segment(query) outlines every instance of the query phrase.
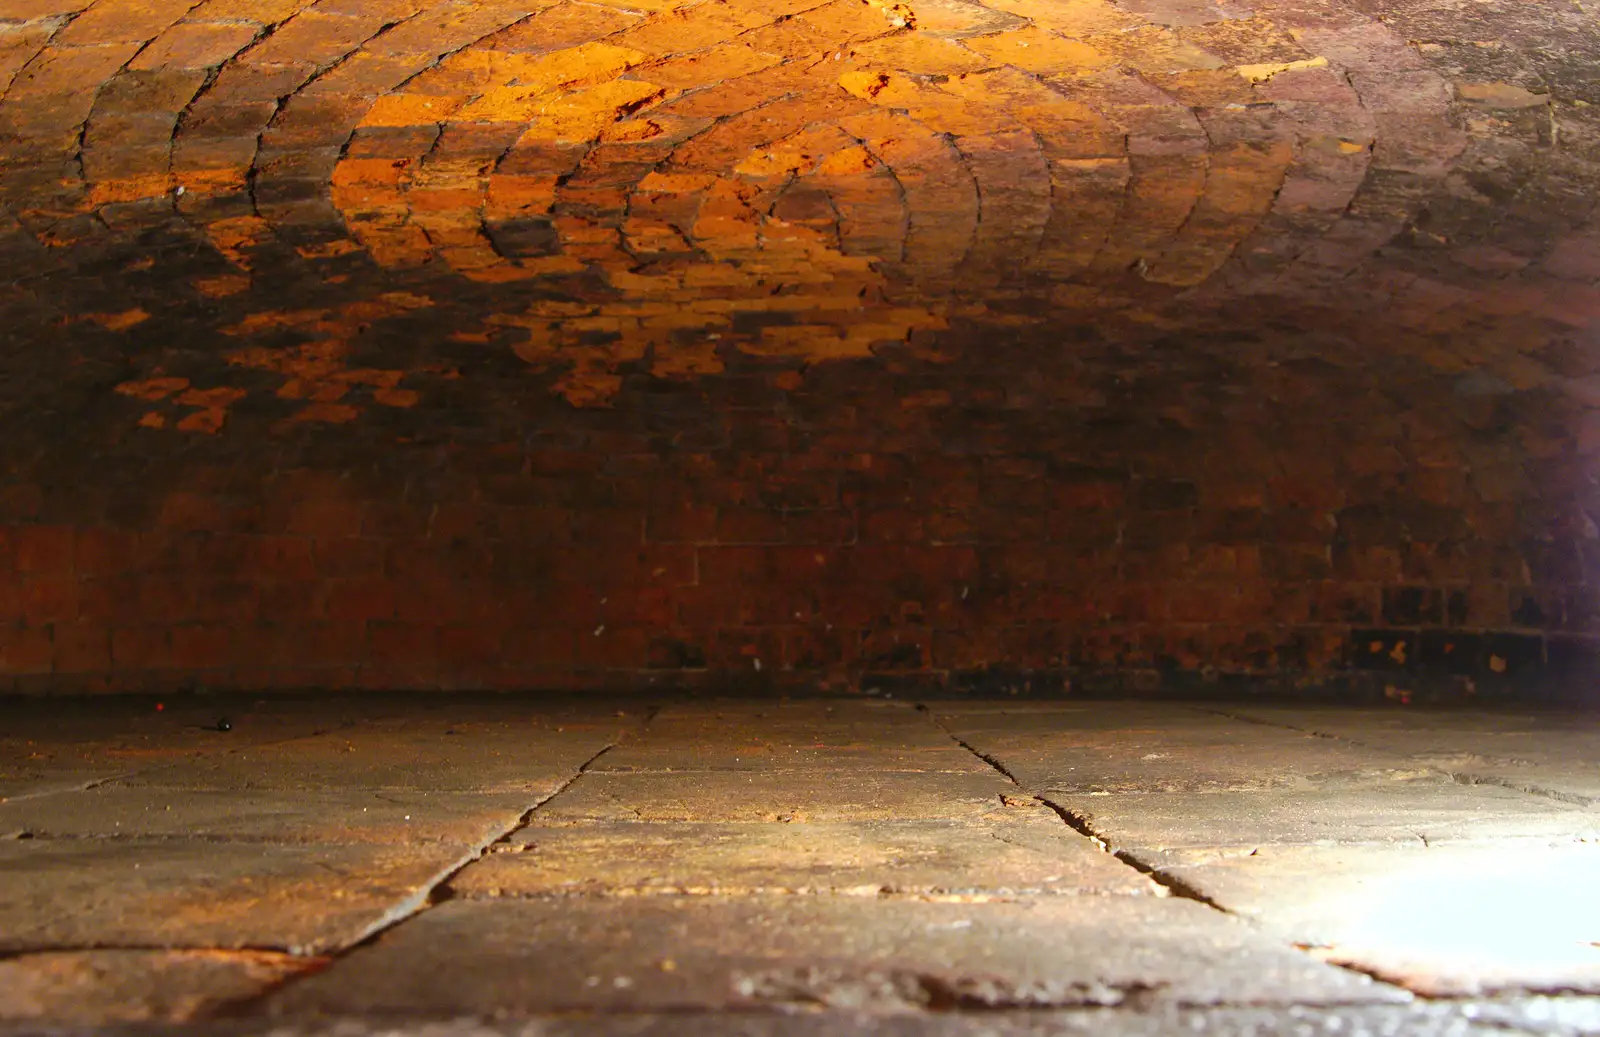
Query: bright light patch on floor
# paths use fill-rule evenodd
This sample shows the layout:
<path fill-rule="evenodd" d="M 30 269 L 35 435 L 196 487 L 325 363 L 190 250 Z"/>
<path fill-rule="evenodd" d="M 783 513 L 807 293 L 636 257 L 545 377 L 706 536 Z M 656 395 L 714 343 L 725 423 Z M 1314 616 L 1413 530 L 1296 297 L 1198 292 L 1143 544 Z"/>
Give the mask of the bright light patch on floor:
<path fill-rule="evenodd" d="M 1389 874 L 1377 874 L 1347 882 L 1325 897 L 1318 914 L 1345 920 L 1337 925 L 1332 946 L 1322 952 L 1328 959 L 1371 969 L 1381 974 L 1398 973 L 1425 977 L 1440 988 L 1460 987 L 1459 977 L 1476 977 L 1475 984 L 1487 988 L 1536 976 L 1561 976 L 1593 982 L 1600 979 L 1600 890 L 1594 879 L 1600 872 L 1600 846 L 1562 847 L 1515 845 L 1490 848 L 1439 848 L 1422 853 L 1416 864 Z"/>

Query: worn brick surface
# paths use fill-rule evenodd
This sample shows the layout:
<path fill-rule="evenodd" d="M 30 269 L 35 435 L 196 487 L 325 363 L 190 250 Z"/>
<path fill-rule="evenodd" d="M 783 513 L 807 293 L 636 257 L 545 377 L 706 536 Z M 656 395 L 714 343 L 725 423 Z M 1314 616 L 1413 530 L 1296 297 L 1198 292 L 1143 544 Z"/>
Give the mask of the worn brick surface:
<path fill-rule="evenodd" d="M 0 330 L 0 688 L 27 691 L 708 687 L 745 694 L 793 686 L 1224 691 L 1235 682 L 1367 699 L 1585 697 L 1600 654 L 1592 469 L 1600 444 L 1596 362 L 1600 36 L 1583 9 L 1487 5 L 1457 17 L 1423 0 L 1203 3 L 1180 0 L 884 0 L 585 3 L 433 0 L 16 0 L 0 7 Z"/>

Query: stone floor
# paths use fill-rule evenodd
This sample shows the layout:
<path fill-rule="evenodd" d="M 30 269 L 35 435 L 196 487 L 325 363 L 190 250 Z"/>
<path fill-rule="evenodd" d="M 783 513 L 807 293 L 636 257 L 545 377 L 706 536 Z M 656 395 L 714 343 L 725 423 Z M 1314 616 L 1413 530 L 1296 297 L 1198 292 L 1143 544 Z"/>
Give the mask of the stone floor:
<path fill-rule="evenodd" d="M 281 1034 L 711 1034 L 1598 1033 L 1600 1022 L 1600 716 L 1117 702 L 678 701 L 350 699 L 6 702 L 0 720 L 0 1033 L 165 1030 Z"/>

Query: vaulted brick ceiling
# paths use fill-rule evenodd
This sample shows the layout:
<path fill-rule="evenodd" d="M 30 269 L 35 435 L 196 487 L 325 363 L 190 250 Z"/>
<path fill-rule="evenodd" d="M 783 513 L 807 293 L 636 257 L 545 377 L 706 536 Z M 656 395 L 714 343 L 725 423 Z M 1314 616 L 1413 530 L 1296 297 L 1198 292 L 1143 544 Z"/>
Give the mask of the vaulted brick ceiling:
<path fill-rule="evenodd" d="M 923 486 L 929 515 L 976 484 L 950 458 L 981 458 L 982 478 L 1013 487 L 1068 465 L 1148 514 L 1187 516 L 1142 534 L 1153 544 L 1311 543 L 1311 561 L 1281 560 L 1264 586 L 1424 584 L 1436 604 L 1453 587 L 1483 589 L 1482 627 L 1509 628 L 1521 585 L 1543 587 L 1541 624 L 1591 634 L 1577 544 L 1594 535 L 1587 459 L 1600 447 L 1600 339 L 1600 19 L 1589 0 L 583 0 L 0 0 L 0 300 L 6 320 L 0 403 L 9 474 L 27 516 L 139 525 L 225 471 L 315 471 L 403 488 L 425 471 L 471 482 L 498 468 L 538 477 L 562 507 L 582 507 L 579 473 L 658 479 L 656 497 L 749 504 L 712 482 L 788 486 L 760 506 L 807 509 L 821 457 L 878 459 L 877 479 Z M 1005 539 L 1056 543 L 1037 502 L 983 492 L 1025 525 Z M 863 537 L 868 509 L 830 473 L 822 497 Z M 1391 551 L 1335 573 L 1333 540 Z M 1087 612 L 1145 622 L 1144 609 L 1101 601 Z M 1245 531 L 1214 528 L 1239 509 L 1254 515 Z M 907 542 L 961 542 L 920 525 Z M 1117 563 L 1117 586 L 1154 577 Z M 1537 544 L 1568 552 L 1541 571 Z"/>
<path fill-rule="evenodd" d="M 143 423 L 214 432 L 245 389 L 222 383 L 170 404 L 187 372 L 143 343 L 169 316 L 199 323 L 236 368 L 277 372 L 300 420 L 343 422 L 368 405 L 409 407 L 441 371 L 347 362 L 357 330 L 382 320 L 400 326 L 449 308 L 452 340 L 513 352 L 576 406 L 607 404 L 631 365 L 672 380 L 724 371 L 731 353 L 808 363 L 866 357 L 889 342 L 936 352 L 939 332 L 960 324 L 1005 337 L 1038 326 L 1131 324 L 1148 329 L 1330 329 L 1381 338 L 1444 371 L 1485 363 L 1516 386 L 1548 376 L 1525 354 L 1595 318 L 1600 242 L 1590 224 L 1600 127 L 1595 15 L 1580 2 L 1427 4 L 1397 0 L 997 0 L 826 0 L 446 0 L 4 0 L 1 121 L 12 297 L 103 327 L 140 358 L 121 392 L 157 403 Z M 288 332 L 311 340 L 287 351 L 265 343 Z"/>

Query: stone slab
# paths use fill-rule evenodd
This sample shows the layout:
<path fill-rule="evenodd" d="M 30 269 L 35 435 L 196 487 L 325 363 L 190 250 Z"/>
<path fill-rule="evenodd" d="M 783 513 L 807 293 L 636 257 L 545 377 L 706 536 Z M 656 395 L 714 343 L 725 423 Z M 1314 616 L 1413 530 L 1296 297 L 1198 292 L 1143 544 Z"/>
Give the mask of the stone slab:
<path fill-rule="evenodd" d="M 936 715 L 950 732 L 1000 765 L 1030 789 L 1086 793 L 1144 791 L 1200 792 L 1319 787 L 1418 770 L 1396 755 L 1316 736 L 1177 707 L 1096 703 L 1094 707 Z"/>
<path fill-rule="evenodd" d="M 715 771 L 700 773 L 586 773 L 533 815 L 537 825 L 630 821 L 729 822 L 906 820 L 922 819 L 964 821 L 1005 816 L 1007 799 L 1031 806 L 1032 800 L 997 773 L 953 774 L 803 770 L 787 771 Z"/>
<path fill-rule="evenodd" d="M 701 717 L 658 717 L 639 733 L 638 741 L 645 744 L 702 743 L 709 740 L 724 739 L 736 745 L 741 741 L 756 743 L 772 742 L 802 746 L 812 743 L 845 749 L 858 748 L 911 750 L 949 750 L 957 747 L 948 733 L 919 713 L 908 711 L 903 714 L 872 718 L 866 721 L 823 717 L 772 718 L 761 716 L 713 714 Z"/>
<path fill-rule="evenodd" d="M 169 703 L 152 700 L 100 701 L 93 710 L 80 701 L 0 700 L 0 803 L 77 789 L 99 781 L 146 772 L 251 746 L 305 736 L 321 729 L 354 722 L 345 706 L 315 710 L 290 708 L 234 698 L 196 701 L 185 697 Z M 226 719 L 229 730 L 217 728 Z"/>
<path fill-rule="evenodd" d="M 1275 707 L 1228 707 L 1229 713 L 1407 756 L 1419 764 L 1474 778 L 1547 793 L 1581 803 L 1600 804 L 1600 713 L 1531 713 L 1505 710 L 1477 711 L 1383 709 L 1379 710 L 1342 710 Z"/>
<path fill-rule="evenodd" d="M 0 804 L 0 838 L 25 834 L 41 837 L 155 836 L 321 843 L 368 843 L 481 845 L 511 829 L 533 805 L 557 791 L 566 779 L 553 776 L 525 792 L 447 793 L 401 789 L 307 790 L 215 790 L 107 783 L 85 791 Z"/>
<path fill-rule="evenodd" d="M 0 960 L 0 1021 L 36 1020 L 57 1025 L 96 1025 L 152 1021 L 168 1023 L 188 1021 L 240 999 L 257 997 L 291 977 L 324 964 L 324 960 L 260 951 L 187 950 L 183 951 L 95 950 L 26 954 Z"/>
<path fill-rule="evenodd" d="M 1314 949 L 1324 959 L 1370 971 L 1428 996 L 1484 996 L 1524 990 L 1600 993 L 1600 845 L 1499 843 L 1493 845 L 1401 846 L 1265 846 L 1250 854 L 1179 851 L 1135 855 L 1177 877 L 1224 906 L 1259 921 L 1265 930 Z"/>
<path fill-rule="evenodd" d="M 226 749 L 262 741 L 275 741 L 341 727 L 347 727 L 406 711 L 405 699 L 356 696 L 331 699 L 179 695 L 164 697 L 148 696 L 53 699 L 0 698 L 0 739 L 30 739 L 60 751 L 109 745 L 211 749 Z M 229 720 L 229 730 L 218 730 L 218 720 Z"/>
<path fill-rule="evenodd" d="M 723 702 L 702 706 L 668 705 L 644 728 L 599 759 L 594 769 L 607 771 L 799 768 L 810 767 L 980 772 L 989 766 L 962 747 L 921 712 L 909 706 L 869 700 L 813 700 L 764 704 Z"/>
<path fill-rule="evenodd" d="M 1100 796 L 1045 792 L 1041 798 L 1078 816 L 1116 849 L 1186 847 L 1254 847 L 1277 844 L 1320 843 L 1388 843 L 1411 844 L 1538 838 L 1566 841 L 1596 836 L 1595 816 L 1584 809 L 1495 786 L 1467 786 L 1440 777 L 1407 781 L 1392 781 L 1344 791 L 1223 792 L 1190 794 L 1149 793 Z"/>
<path fill-rule="evenodd" d="M 922 712 L 909 702 L 857 696 L 813 696 L 750 698 L 701 697 L 665 702 L 652 714 L 651 727 L 679 721 L 697 722 L 708 717 L 740 722 L 813 723 L 817 722 L 883 724 L 921 721 Z"/>
<path fill-rule="evenodd" d="M 642 719 L 646 712 L 638 706 L 583 704 L 558 699 L 532 707 L 520 702 L 467 699 L 447 703 L 404 696 L 342 696 L 336 699 L 178 695 L 162 698 L 144 696 L 128 699 L 0 699 L 0 803 L 79 789 L 92 783 L 121 778 L 157 784 L 192 784 L 193 774 L 231 774 L 230 782 L 238 783 L 238 772 L 258 771 L 285 756 L 305 751 L 306 743 L 347 745 L 394 740 L 395 731 L 441 732 L 455 725 L 530 723 L 559 735 L 586 730 L 620 731 Z M 228 758 L 249 749 L 233 768 Z"/>
<path fill-rule="evenodd" d="M 319 735 L 242 749 L 222 756 L 201 759 L 129 780 L 129 784 L 159 785 L 217 789 L 268 789 L 377 788 L 461 792 L 518 792 L 536 794 L 555 780 L 567 780 L 585 763 L 619 738 L 629 719 L 597 719 L 557 722 L 509 709 L 498 719 L 406 716 Z"/>
<path fill-rule="evenodd" d="M 467 859 L 461 848 L 442 845 L 409 847 L 368 845 L 322 846 L 142 839 L 44 840 L 0 841 L 0 953 L 105 947 L 260 949 L 315 954 L 354 943 L 382 922 L 416 907 L 431 886 Z"/>
<path fill-rule="evenodd" d="M 907 747 L 870 742 L 854 736 L 831 737 L 814 733 L 789 736 L 732 732 L 724 739 L 712 734 L 620 744 L 600 758 L 591 770 L 595 772 L 667 772 L 793 770 L 852 770 L 960 773 L 983 773 L 992 770 L 992 766 L 948 738 L 944 745 Z"/>
<path fill-rule="evenodd" d="M 1051 811 L 1019 811 L 1011 822 L 983 824 L 890 821 L 843 823 L 749 824 L 660 824 L 628 822 L 587 826 L 525 828 L 453 878 L 451 891 L 469 896 L 696 894 L 849 893 L 866 896 L 892 893 L 950 897 L 1014 896 L 1024 894 L 1156 894 L 1160 888 L 1063 824 Z"/>
<path fill-rule="evenodd" d="M 0 804 L 20 802 L 40 797 L 81 790 L 101 782 L 132 773 L 127 771 L 101 770 L 70 770 L 9 768 L 9 777 L 0 777 Z"/>
<path fill-rule="evenodd" d="M 856 1011 L 585 1014 L 528 1018 L 305 1018 L 276 1020 L 271 1031 L 274 1037 L 679 1037 L 687 1033 L 711 1037 L 835 1037 L 844 1033 L 891 1037 L 1170 1037 L 1175 1034 L 1236 1037 L 1441 1037 L 1579 1037 L 1600 1032 L 1600 998 L 1532 996 L 1490 1001 L 1454 1001 L 1323 1006 L 1183 1008 L 1159 1003 L 1132 1007 L 1021 1011 L 879 1013 Z M 202 1030 L 208 1035 L 259 1034 L 259 1024 L 212 1020 Z M 191 1029 L 162 1029 L 162 1037 L 197 1032 Z M 0 1035 L 25 1032 L 36 1037 L 38 1031 L 11 1031 L 0 1021 Z"/>
<path fill-rule="evenodd" d="M 547 1011 L 626 1011 L 837 1008 L 906 1011 L 932 1006 L 998 1009 L 1158 1001 L 1178 1004 L 1345 1003 L 1404 999 L 1402 992 L 1263 938 L 1238 920 L 1188 900 L 1138 897 L 1059 897 L 1017 902 L 938 903 L 919 900 L 776 896 L 736 899 L 701 897 L 582 898 L 445 902 L 264 1002 L 272 1014 L 514 1015 Z"/>
<path fill-rule="evenodd" d="M 1106 726 L 1119 727 L 1201 715 L 1206 710 L 1169 700 L 1043 698 L 1035 699 L 981 698 L 968 700 L 952 699 L 931 701 L 926 704 L 928 714 L 942 724 L 953 718 L 969 718 L 974 719 L 1036 716 L 1050 718 L 1072 717 L 1073 726 Z"/>

